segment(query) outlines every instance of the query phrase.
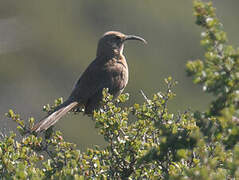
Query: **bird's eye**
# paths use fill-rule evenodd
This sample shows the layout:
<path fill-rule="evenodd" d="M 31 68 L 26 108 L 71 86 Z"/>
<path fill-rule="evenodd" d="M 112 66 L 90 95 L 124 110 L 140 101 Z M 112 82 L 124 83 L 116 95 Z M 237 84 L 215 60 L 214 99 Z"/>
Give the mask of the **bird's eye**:
<path fill-rule="evenodd" d="M 121 40 L 121 37 L 117 36 L 114 38 L 117 40 Z"/>

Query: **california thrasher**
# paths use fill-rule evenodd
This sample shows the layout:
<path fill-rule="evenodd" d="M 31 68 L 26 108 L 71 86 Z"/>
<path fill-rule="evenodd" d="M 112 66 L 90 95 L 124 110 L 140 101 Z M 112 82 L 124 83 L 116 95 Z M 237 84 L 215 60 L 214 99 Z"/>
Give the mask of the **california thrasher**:
<path fill-rule="evenodd" d="M 124 42 L 127 40 L 138 40 L 147 43 L 144 39 L 138 36 L 130 35 L 126 35 L 120 32 L 113 31 L 109 31 L 104 34 L 99 41 L 95 60 L 90 64 L 81 76 L 77 82 L 70 96 L 64 103 L 60 105 L 51 113 L 34 126 L 32 130 L 36 132 L 46 130 L 53 125 L 63 116 L 68 112 L 80 106 L 84 106 L 86 114 L 92 114 L 93 111 L 99 108 L 102 97 L 102 92 L 103 88 L 108 88 L 110 94 L 116 97 L 123 91 L 126 86 L 128 82 L 128 66 L 125 58 L 123 54 Z"/>

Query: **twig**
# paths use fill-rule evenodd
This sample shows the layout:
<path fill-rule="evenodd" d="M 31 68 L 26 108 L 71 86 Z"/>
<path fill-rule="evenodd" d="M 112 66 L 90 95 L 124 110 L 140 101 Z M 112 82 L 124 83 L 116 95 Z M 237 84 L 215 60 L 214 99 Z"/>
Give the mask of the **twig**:
<path fill-rule="evenodd" d="M 148 104 L 150 104 L 150 101 L 145 94 L 141 88 L 140 92 Z"/>

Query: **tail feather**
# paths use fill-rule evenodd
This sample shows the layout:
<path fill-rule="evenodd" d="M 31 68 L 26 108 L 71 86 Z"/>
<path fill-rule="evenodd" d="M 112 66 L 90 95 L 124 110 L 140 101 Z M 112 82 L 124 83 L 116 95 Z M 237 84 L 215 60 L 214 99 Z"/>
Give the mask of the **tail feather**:
<path fill-rule="evenodd" d="M 36 132 L 40 132 L 41 131 L 46 130 L 53 125 L 63 116 L 68 112 L 74 108 L 74 107 L 78 105 L 78 102 L 70 102 L 66 101 L 61 105 L 52 113 L 43 119 L 32 128 L 32 131 Z"/>

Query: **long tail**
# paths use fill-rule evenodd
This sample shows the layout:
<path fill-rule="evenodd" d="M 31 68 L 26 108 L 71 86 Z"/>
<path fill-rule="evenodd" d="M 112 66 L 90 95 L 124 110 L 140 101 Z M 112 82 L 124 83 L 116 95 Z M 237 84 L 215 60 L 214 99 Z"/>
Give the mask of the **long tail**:
<path fill-rule="evenodd" d="M 51 114 L 44 118 L 39 122 L 32 128 L 32 131 L 39 132 L 45 130 L 46 130 L 53 125 L 63 116 L 68 112 L 74 108 L 74 107 L 78 105 L 78 102 L 73 101 L 65 101 L 65 102 L 57 107 Z"/>

